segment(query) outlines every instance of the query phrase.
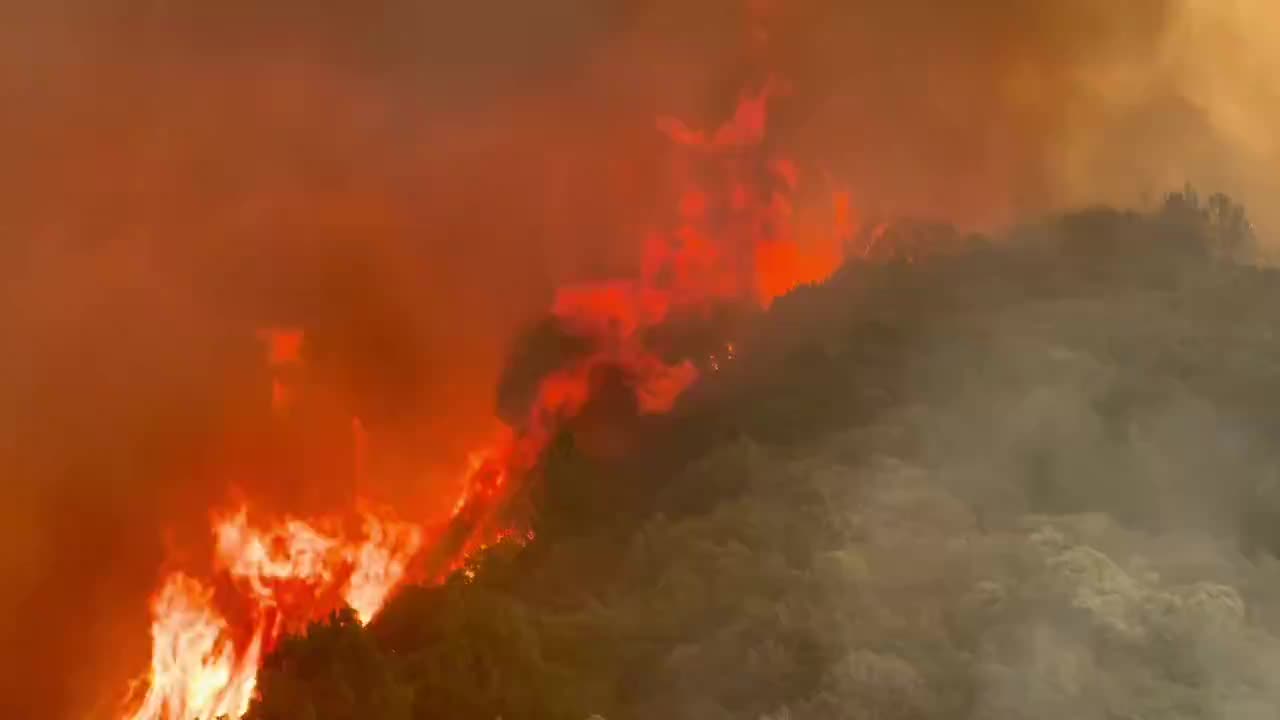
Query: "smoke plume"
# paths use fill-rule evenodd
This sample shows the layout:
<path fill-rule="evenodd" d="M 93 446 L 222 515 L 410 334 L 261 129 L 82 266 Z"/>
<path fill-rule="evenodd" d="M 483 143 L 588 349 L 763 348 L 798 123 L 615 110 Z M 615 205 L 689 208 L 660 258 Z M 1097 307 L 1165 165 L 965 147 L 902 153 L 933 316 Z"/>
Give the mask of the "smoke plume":
<path fill-rule="evenodd" d="M 632 2 L 452 3 L 399 0 L 388 4 L 219 2 L 174 4 L 85 0 L 77 3 L 6 3 L 0 14 L 0 332 L 9 351 L 0 361 L 0 469 L 6 478 L 0 521 L 6 646 L 4 699 L 15 716 L 80 717 L 145 661 L 145 600 L 172 548 L 199 547 L 210 510 L 236 488 L 280 510 L 333 509 L 359 492 L 431 518 L 453 501 L 465 451 L 493 428 L 497 381 L 514 338 L 548 308 L 556 286 L 636 267 L 643 236 L 672 204 L 668 148 L 653 119 L 670 114 L 708 128 L 730 113 L 746 80 L 777 72 L 793 86 L 772 139 L 850 189 L 865 216 L 923 215 L 979 226 L 1005 223 L 1049 207 L 1098 201 L 1139 203 L 1186 179 L 1226 189 L 1256 206 L 1275 192 L 1280 100 L 1269 84 L 1280 58 L 1266 34 L 1277 12 L 1262 0 L 1232 4 L 1168 0 L 961 4 L 915 0 L 892 2 Z M 270 413 L 270 382 L 256 330 L 276 326 L 306 328 L 304 371 L 314 404 L 283 423 Z M 352 488 L 349 429 L 356 415 L 379 445 L 366 488 Z"/>

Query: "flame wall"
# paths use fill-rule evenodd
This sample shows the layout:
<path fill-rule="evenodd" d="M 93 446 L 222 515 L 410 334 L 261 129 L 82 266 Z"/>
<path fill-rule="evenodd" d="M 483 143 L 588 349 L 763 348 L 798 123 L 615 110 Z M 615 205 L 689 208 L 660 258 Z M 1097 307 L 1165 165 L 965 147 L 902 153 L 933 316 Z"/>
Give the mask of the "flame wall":
<path fill-rule="evenodd" d="M 146 598 L 167 547 L 195 547 L 208 530 L 207 512 L 234 485 L 295 511 L 341 505 L 351 494 L 345 420 L 359 414 L 381 444 L 373 494 L 429 515 L 454 498 L 453 472 L 474 440 L 491 430 L 495 381 L 511 338 L 548 306 L 556 285 L 635 266 L 644 232 L 669 202 L 667 157 L 653 117 L 670 114 L 711 126 L 730 111 L 744 80 L 769 69 L 787 75 L 796 90 L 780 111 L 777 141 L 853 188 L 865 212 L 929 214 L 973 224 L 998 223 L 1048 206 L 1101 199 L 1138 200 L 1188 178 L 1232 189 L 1257 205 L 1275 185 L 1277 98 L 1268 88 L 1278 56 L 1263 43 L 1276 11 L 1263 2 L 1070 1 L 963 4 L 921 0 L 754 2 L 748 23 L 738 0 L 505 3 L 392 2 L 375 14 L 357 2 L 161 4 L 86 0 L 78 3 L 6 3 L 0 12 L 0 333 L 0 469 L 6 478 L 0 511 L 7 647 L 24 648 L 0 673 L 14 687 L 0 694 L 18 717 L 81 716 L 146 661 Z M 264 408 L 269 385 L 252 330 L 273 323 L 308 328 L 307 377 L 325 392 L 302 418 L 281 425 Z"/>

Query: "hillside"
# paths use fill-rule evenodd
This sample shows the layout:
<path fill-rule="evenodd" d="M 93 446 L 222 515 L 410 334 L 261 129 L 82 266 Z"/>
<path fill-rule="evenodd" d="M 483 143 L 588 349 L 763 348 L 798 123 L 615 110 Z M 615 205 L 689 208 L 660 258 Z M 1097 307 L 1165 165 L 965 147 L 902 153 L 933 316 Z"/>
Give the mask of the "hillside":
<path fill-rule="evenodd" d="M 342 614 L 281 645 L 265 666 L 250 720 L 581 718 L 769 719 L 1058 718 L 1262 718 L 1280 706 L 1280 563 L 1280 482 L 1272 436 L 1280 426 L 1280 273 L 1237 262 L 1252 239 L 1242 213 L 1219 197 L 1202 204 L 1185 192 L 1151 215 L 1097 209 L 1048 219 L 997 238 L 962 237 L 943 227 L 901 228 L 900 253 L 846 267 L 826 285 L 794 291 L 765 313 L 734 324 L 735 359 L 704 379 L 669 417 L 617 419 L 631 440 L 624 455 L 585 452 L 570 431 L 544 457 L 541 480 L 528 500 L 536 518 L 534 543 L 493 547 L 445 586 L 405 589 L 367 629 Z"/>

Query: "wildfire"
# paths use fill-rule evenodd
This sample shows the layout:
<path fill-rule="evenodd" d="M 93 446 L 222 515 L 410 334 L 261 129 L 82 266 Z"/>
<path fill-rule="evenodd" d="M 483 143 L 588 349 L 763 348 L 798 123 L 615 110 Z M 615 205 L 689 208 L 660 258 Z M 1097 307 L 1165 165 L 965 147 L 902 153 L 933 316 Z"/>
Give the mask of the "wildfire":
<path fill-rule="evenodd" d="M 465 487 L 454 508 L 454 544 L 441 553 L 450 569 L 460 565 L 446 561 L 482 547 L 486 539 L 507 531 L 493 516 L 505 497 L 527 475 L 566 422 L 578 416 L 593 398 L 598 369 L 620 371 L 641 414 L 667 413 L 700 375 L 693 358 L 667 360 L 650 346 L 647 333 L 674 318 L 703 315 L 720 303 L 747 303 L 768 307 L 776 298 L 801 285 L 824 281 L 840 266 L 856 225 L 851 196 L 845 192 L 830 193 L 830 205 L 802 203 L 794 197 L 804 184 L 801 170 L 789 158 L 771 155 L 760 147 L 768 129 L 768 102 L 788 91 L 786 84 L 774 76 L 756 92 L 743 94 L 731 119 L 712 131 L 693 129 L 676 118 L 658 118 L 657 129 L 709 166 L 677 180 L 682 186 L 672 227 L 652 233 L 646 240 L 640 270 L 636 277 L 564 286 L 556 292 L 550 312 L 563 330 L 586 342 L 591 351 L 541 378 L 523 422 L 501 434 L 485 451 L 473 455 Z M 713 373 L 737 356 L 733 343 L 725 343 L 722 351 L 705 361 Z M 695 175 L 711 182 L 694 182 Z"/>
<path fill-rule="evenodd" d="M 323 531 L 313 524 L 290 517 L 263 530 L 249 524 L 247 511 L 242 510 L 214 523 L 215 563 L 247 609 L 248 623 L 237 626 L 218 605 L 216 589 L 180 572 L 171 573 L 152 600 L 152 662 L 146 695 L 129 717 L 135 720 L 213 719 L 223 715 L 237 717 L 247 712 L 262 655 L 272 649 L 283 631 L 297 627 L 342 603 L 353 608 L 362 623 L 370 621 L 405 575 L 409 561 L 421 547 L 421 530 L 413 525 L 365 514 L 361 539 Z M 250 632 L 237 635 L 236 627 L 248 627 Z"/>
<path fill-rule="evenodd" d="M 369 623 L 381 608 L 390 594 L 406 577 L 410 560 L 415 556 L 422 544 L 422 531 L 416 526 L 384 520 L 372 515 L 366 515 L 364 525 L 365 540 L 347 556 L 353 567 L 344 596 L 347 605 L 353 609 L 362 623 Z"/>
<path fill-rule="evenodd" d="M 811 207 L 796 197 L 806 187 L 804 175 L 793 159 L 764 152 L 759 147 L 768 132 L 768 102 L 788 92 L 787 84 L 773 76 L 756 93 L 744 93 L 731 120 L 710 133 L 691 129 L 678 119 L 660 118 L 657 127 L 675 142 L 709 155 L 718 165 L 719 187 L 714 191 L 690 182 L 680 204 L 682 223 L 669 237 L 656 237 L 646 264 L 646 276 L 652 278 L 664 270 L 676 274 L 675 295 L 694 305 L 712 299 L 749 299 L 767 307 L 773 300 L 799 286 L 825 281 L 842 263 L 857 222 L 849 192 L 837 190 L 829 193 L 830 206 Z"/>
<path fill-rule="evenodd" d="M 224 715 L 241 716 L 247 709 L 254 689 L 261 648 L 261 628 L 256 629 L 247 647 L 238 650 L 228 636 L 229 624 L 213 605 L 213 590 L 180 572 L 168 577 L 152 603 L 152 664 L 147 694 L 131 717 L 137 720 L 192 718 L 216 718 Z"/>
<path fill-rule="evenodd" d="M 671 118 L 659 119 L 657 128 L 712 169 L 697 175 L 706 182 L 684 179 L 673 226 L 649 236 L 637 277 L 567 286 L 557 291 L 550 312 L 565 330 L 586 341 L 591 351 L 541 378 L 524 420 L 502 432 L 487 449 L 473 454 L 449 527 L 439 534 L 371 512 L 364 513 L 360 534 L 350 538 L 336 521 L 286 518 L 265 528 L 252 525 L 247 508 L 214 520 L 216 586 L 180 573 L 170 574 L 152 600 L 152 660 L 145 696 L 128 713 L 130 720 L 201 720 L 245 714 L 253 694 L 260 661 L 283 634 L 343 604 L 354 609 L 362 623 L 371 622 L 395 588 L 407 579 L 433 580 L 463 567 L 467 554 L 504 538 L 533 540 L 533 531 L 510 528 L 497 513 L 567 421 L 579 415 L 592 399 L 599 369 L 621 371 L 640 413 L 667 413 L 700 375 L 692 358 L 669 360 L 650 347 L 648 333 L 674 317 L 696 316 L 721 303 L 753 303 L 764 307 L 798 285 L 823 281 L 840 265 L 856 221 L 848 193 L 831 193 L 830 205 L 797 200 L 805 176 L 791 160 L 762 151 L 771 99 L 787 91 L 784 84 L 773 78 L 757 92 L 745 94 L 729 122 L 711 131 L 697 130 Z M 287 408 L 295 391 L 289 370 L 301 362 L 304 334 L 295 328 L 262 331 L 273 382 L 272 406 L 278 411 Z M 708 362 L 713 372 L 736 357 L 735 345 L 726 341 Z M 364 426 L 353 420 L 358 475 L 366 450 Z"/>

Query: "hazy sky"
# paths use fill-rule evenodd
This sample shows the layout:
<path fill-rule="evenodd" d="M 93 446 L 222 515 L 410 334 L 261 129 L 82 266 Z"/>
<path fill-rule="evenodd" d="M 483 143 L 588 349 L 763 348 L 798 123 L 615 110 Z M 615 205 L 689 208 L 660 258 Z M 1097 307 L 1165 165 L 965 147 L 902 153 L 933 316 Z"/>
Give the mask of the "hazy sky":
<path fill-rule="evenodd" d="M 6 580 L 6 646 L 28 648 L 6 679 L 23 689 L 0 694 L 49 718 L 85 706 L 144 660 L 146 598 L 170 540 L 204 532 L 207 510 L 233 483 L 325 505 L 342 475 L 249 472 L 260 452 L 251 441 L 262 407 L 256 326 L 291 323 L 308 328 L 312 368 L 334 418 L 359 413 L 388 440 L 383 495 L 425 508 L 453 480 L 436 478 L 489 428 L 496 377 L 512 335 L 540 313 L 558 281 L 628 268 L 644 231 L 666 204 L 667 151 L 653 117 L 672 113 L 704 126 L 724 118 L 742 84 L 770 69 L 789 76 L 796 92 L 776 113 L 776 140 L 809 169 L 842 179 L 869 211 L 932 215 L 974 225 L 1000 224 L 1047 207 L 1092 201 L 1144 202 L 1187 180 L 1237 193 L 1267 222 L 1279 220 L 1268 203 L 1277 186 L 1280 51 L 1270 37 L 1280 12 L 1269 0 L 1003 0 L 977 4 L 922 0 L 754 2 L 769 41 L 753 50 L 739 0 L 393 2 L 24 2 L 1 0 L 0 22 L 0 332 L 9 351 L 0 358 L 0 470 L 6 475 L 0 572 Z"/>

